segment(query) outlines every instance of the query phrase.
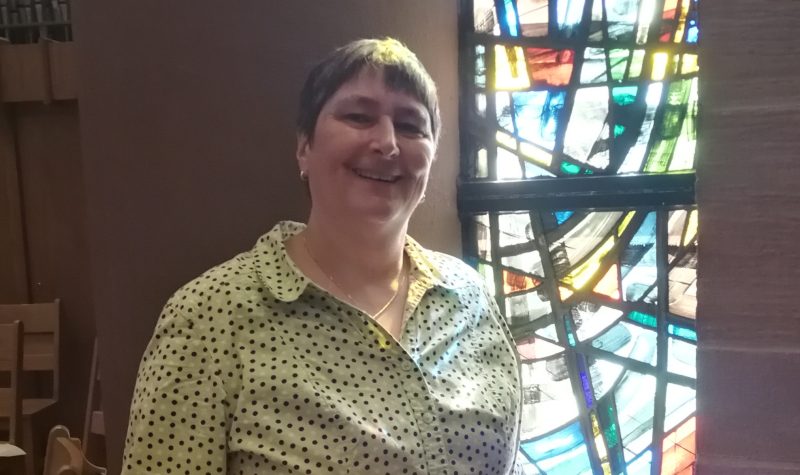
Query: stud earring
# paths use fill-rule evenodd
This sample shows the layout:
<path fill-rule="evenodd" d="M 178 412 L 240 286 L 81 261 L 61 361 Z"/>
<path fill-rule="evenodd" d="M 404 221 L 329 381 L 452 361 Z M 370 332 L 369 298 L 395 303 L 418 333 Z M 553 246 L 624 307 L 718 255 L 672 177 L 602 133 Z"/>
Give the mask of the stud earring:
<path fill-rule="evenodd" d="M 300 180 L 303 181 L 308 181 L 308 173 L 306 170 L 302 170 L 299 172 Z"/>

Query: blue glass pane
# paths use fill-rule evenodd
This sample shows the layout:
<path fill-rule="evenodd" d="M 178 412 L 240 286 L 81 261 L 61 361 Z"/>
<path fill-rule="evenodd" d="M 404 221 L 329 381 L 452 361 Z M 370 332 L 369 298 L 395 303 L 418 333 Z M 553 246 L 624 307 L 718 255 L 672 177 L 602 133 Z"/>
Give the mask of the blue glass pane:
<path fill-rule="evenodd" d="M 591 473 L 591 467 L 587 449 L 584 443 L 584 438 L 578 422 L 574 422 L 566 427 L 537 440 L 522 442 L 521 451 L 528 457 L 536 462 L 539 467 L 549 475 L 573 475 Z"/>
<path fill-rule="evenodd" d="M 549 150 L 553 149 L 562 118 L 562 112 L 566 99 L 566 91 L 532 91 L 512 94 L 512 99 L 519 136 Z"/>
<path fill-rule="evenodd" d="M 552 214 L 555 216 L 558 225 L 562 224 L 570 218 L 574 213 L 574 211 L 557 211 Z"/>
<path fill-rule="evenodd" d="M 519 34 L 517 9 L 514 0 L 503 0 L 504 14 L 500 19 L 501 23 L 501 31 L 512 36 L 518 36 Z"/>

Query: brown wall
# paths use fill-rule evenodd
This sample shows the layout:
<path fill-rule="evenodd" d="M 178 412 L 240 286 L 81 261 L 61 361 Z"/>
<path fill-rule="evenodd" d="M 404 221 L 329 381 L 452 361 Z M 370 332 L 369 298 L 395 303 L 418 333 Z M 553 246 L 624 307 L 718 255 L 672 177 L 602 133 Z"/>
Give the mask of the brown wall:
<path fill-rule="evenodd" d="M 61 298 L 61 366 L 59 404 L 45 415 L 36 419 L 38 455 L 43 457 L 43 448 L 49 428 L 56 423 L 64 424 L 77 433 L 82 430 L 83 418 L 94 332 L 94 317 L 91 304 L 88 248 L 85 232 L 85 205 L 83 189 L 77 103 L 73 101 L 44 104 L 38 101 L 0 105 L 0 213 L 2 227 L 0 247 L 0 303 L 46 302 Z"/>
<path fill-rule="evenodd" d="M 247 1 L 223 6 L 215 1 L 168 2 L 159 1 L 115 2 L 85 0 L 75 6 L 75 35 L 79 50 L 81 128 L 88 211 L 88 232 L 92 249 L 93 295 L 100 338 L 110 474 L 118 472 L 131 393 L 139 359 L 164 300 L 179 286 L 211 266 L 248 247 L 279 218 L 304 219 L 308 204 L 298 180 L 294 156 L 293 119 L 300 84 L 311 62 L 335 46 L 357 37 L 392 35 L 406 42 L 428 65 L 441 90 L 445 131 L 427 201 L 414 220 L 412 231 L 425 245 L 457 253 L 460 243 L 455 207 L 455 179 L 457 164 L 457 65 L 456 2 L 427 0 Z"/>
<path fill-rule="evenodd" d="M 800 288 L 800 167 L 798 161 L 800 142 L 796 124 L 800 123 L 800 38 L 797 33 L 800 22 L 800 2 L 789 0 L 758 2 L 740 0 L 703 0 L 700 4 L 703 25 L 702 50 L 702 121 L 698 182 L 698 200 L 701 214 L 698 299 L 699 346 L 698 359 L 698 466 L 700 475 L 800 474 L 800 313 L 796 310 Z"/>

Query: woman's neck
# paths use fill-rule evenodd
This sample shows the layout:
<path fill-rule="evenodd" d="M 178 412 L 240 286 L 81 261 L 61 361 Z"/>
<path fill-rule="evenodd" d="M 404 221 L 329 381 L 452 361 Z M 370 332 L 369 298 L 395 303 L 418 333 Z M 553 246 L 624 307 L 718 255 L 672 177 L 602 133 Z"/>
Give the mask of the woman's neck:
<path fill-rule="evenodd" d="M 336 284 L 349 292 L 368 286 L 386 287 L 396 280 L 402 268 L 407 223 L 393 228 L 387 225 L 365 222 L 341 224 L 311 214 L 307 227 L 301 237 L 313 262 L 326 274 L 334 279 Z"/>

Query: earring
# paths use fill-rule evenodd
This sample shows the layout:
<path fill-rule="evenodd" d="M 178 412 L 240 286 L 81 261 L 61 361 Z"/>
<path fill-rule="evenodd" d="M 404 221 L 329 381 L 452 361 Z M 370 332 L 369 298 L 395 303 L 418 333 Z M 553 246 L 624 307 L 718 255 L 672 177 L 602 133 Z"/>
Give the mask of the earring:
<path fill-rule="evenodd" d="M 308 181 L 308 173 L 306 170 L 302 170 L 299 172 L 300 180 L 303 181 Z"/>

